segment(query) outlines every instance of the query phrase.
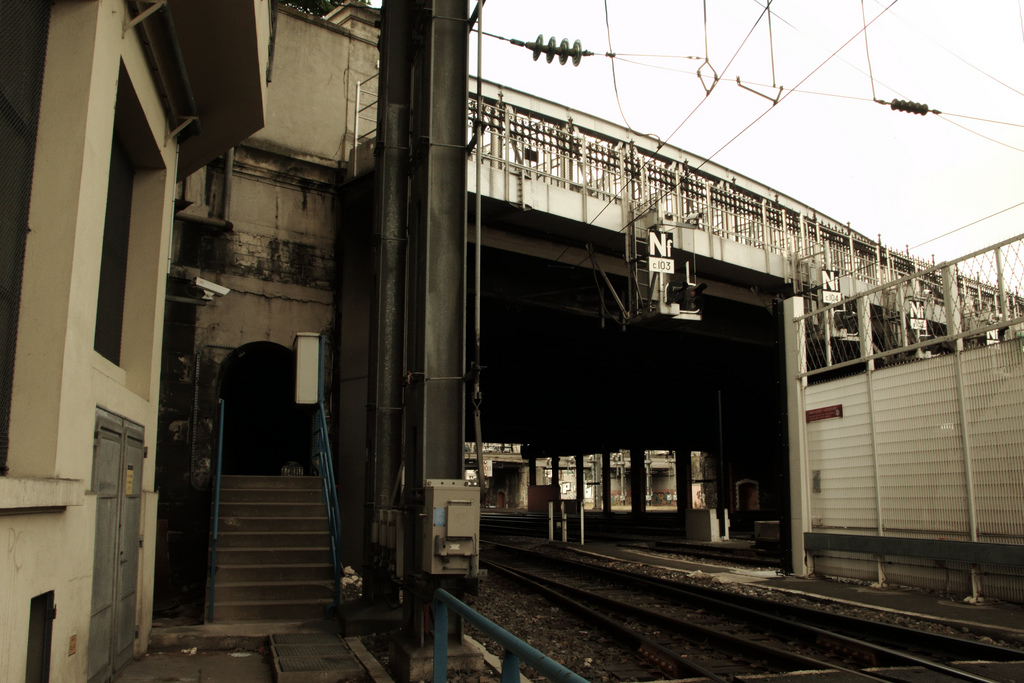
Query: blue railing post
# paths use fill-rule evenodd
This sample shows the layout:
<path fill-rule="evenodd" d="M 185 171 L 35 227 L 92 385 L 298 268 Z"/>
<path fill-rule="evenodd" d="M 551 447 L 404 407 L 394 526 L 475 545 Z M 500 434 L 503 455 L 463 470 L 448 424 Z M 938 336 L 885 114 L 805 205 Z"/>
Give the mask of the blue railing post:
<path fill-rule="evenodd" d="M 504 648 L 505 654 L 502 665 L 502 683 L 518 683 L 520 659 L 550 680 L 568 683 L 588 683 L 586 679 L 579 676 L 481 615 L 470 607 L 442 589 L 436 589 L 433 599 L 434 623 L 434 683 L 444 683 L 447 679 L 448 614 L 449 608 L 488 637 Z"/>
<path fill-rule="evenodd" d="M 501 683 L 519 683 L 520 679 L 520 661 L 518 655 L 511 651 L 506 649 L 503 656 L 502 663 L 502 670 Z"/>
<path fill-rule="evenodd" d="M 448 608 L 446 604 L 435 599 L 434 604 L 434 620 L 433 633 L 434 645 L 433 678 L 435 682 L 447 680 L 447 655 L 448 633 Z"/>
<path fill-rule="evenodd" d="M 219 518 L 219 505 L 222 465 L 223 438 L 225 405 L 224 399 L 219 399 L 219 415 L 217 449 L 216 472 L 214 487 L 214 504 L 210 568 L 209 604 L 207 621 L 212 622 L 213 618 L 215 597 L 215 584 Z"/>
<path fill-rule="evenodd" d="M 335 601 L 325 607 L 325 618 L 329 618 L 330 612 L 340 604 L 341 594 L 342 565 L 340 557 L 340 513 L 325 411 L 325 338 L 320 334 L 319 343 L 318 399 L 312 425 L 313 437 L 313 455 L 318 465 L 322 482 L 322 493 L 324 502 L 327 507 L 331 558 L 333 566 L 335 582 Z"/>

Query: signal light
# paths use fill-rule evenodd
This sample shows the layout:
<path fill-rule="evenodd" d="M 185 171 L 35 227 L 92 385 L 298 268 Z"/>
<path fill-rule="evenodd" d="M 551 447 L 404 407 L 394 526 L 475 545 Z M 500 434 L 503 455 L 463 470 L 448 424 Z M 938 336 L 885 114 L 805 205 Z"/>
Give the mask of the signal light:
<path fill-rule="evenodd" d="M 706 283 L 695 284 L 690 284 L 683 281 L 673 281 L 668 283 L 666 290 L 666 299 L 669 304 L 675 303 L 680 305 L 680 311 L 699 312 L 702 310 L 703 302 L 703 292 L 708 287 Z"/>

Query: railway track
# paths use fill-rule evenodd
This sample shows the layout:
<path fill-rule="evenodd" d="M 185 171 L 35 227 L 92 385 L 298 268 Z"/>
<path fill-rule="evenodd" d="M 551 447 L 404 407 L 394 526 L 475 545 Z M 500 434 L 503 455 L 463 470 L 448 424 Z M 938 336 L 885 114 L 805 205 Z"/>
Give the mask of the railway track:
<path fill-rule="evenodd" d="M 763 568 L 780 567 L 781 561 L 779 551 L 753 548 L 711 547 L 696 543 L 658 538 L 667 535 L 680 536 L 680 530 L 671 524 L 674 520 L 666 513 L 653 516 L 654 522 L 637 526 L 630 525 L 629 520 L 614 518 L 607 520 L 602 518 L 588 519 L 586 523 L 586 536 L 588 540 L 619 542 L 621 546 L 638 550 L 705 559 Z M 481 530 L 486 536 L 507 535 L 547 538 L 548 533 L 547 516 L 538 512 L 519 515 L 500 514 L 482 515 Z M 568 535 L 569 541 L 578 541 L 578 518 L 570 517 L 565 521 L 569 524 Z M 561 524 L 562 520 L 557 518 L 556 523 Z M 558 530 L 555 537 L 561 537 Z"/>
<path fill-rule="evenodd" d="M 626 680 L 650 680 L 653 670 L 674 678 L 700 676 L 712 681 L 742 681 L 752 676 L 802 670 L 841 671 L 845 680 L 897 680 L 878 668 L 913 667 L 926 670 L 929 681 L 963 680 L 978 683 L 992 683 L 998 680 L 957 666 L 956 661 L 1023 661 L 1024 652 L 970 641 L 682 584 L 504 545 L 489 543 L 480 564 L 517 579 L 639 653 L 638 670 L 618 674 Z"/>

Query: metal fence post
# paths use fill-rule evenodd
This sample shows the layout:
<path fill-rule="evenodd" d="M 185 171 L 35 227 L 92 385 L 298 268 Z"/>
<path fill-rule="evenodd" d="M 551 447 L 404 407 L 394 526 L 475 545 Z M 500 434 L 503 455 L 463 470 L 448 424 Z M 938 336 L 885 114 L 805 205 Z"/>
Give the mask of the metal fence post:
<path fill-rule="evenodd" d="M 434 641 L 433 681 L 447 681 L 448 607 L 444 602 L 435 600 L 433 604 L 434 614 L 433 643 Z"/>

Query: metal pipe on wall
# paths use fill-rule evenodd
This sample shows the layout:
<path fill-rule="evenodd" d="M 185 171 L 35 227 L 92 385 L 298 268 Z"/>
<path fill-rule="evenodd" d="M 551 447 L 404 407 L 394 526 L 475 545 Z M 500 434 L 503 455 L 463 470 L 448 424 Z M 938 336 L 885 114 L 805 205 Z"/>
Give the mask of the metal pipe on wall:
<path fill-rule="evenodd" d="M 412 0 L 389 0 L 382 9 L 381 54 L 378 107 L 378 129 L 372 247 L 375 253 L 374 296 L 371 312 L 368 379 L 368 454 L 364 485 L 367 514 L 364 520 L 364 551 L 369 558 L 372 526 L 376 512 L 396 505 L 403 460 L 403 414 L 405 366 L 406 258 L 409 178 L 409 121 L 411 102 L 411 73 L 409 49 L 412 42 Z M 384 579 L 368 573 L 364 592 L 372 600 Z"/>

